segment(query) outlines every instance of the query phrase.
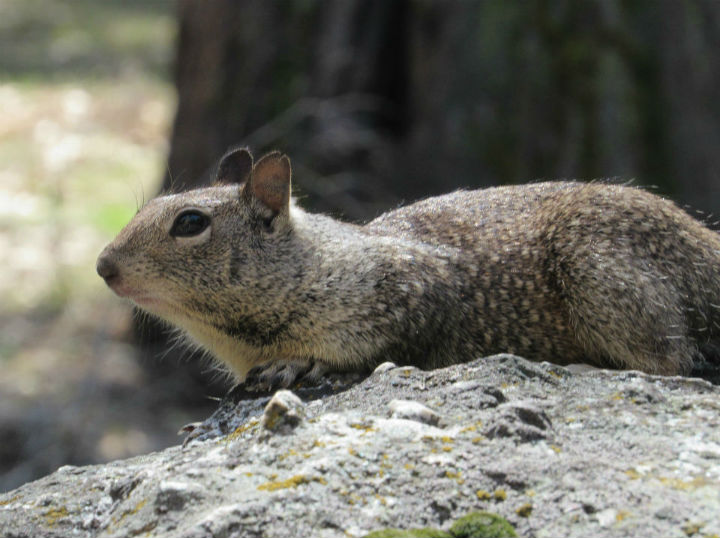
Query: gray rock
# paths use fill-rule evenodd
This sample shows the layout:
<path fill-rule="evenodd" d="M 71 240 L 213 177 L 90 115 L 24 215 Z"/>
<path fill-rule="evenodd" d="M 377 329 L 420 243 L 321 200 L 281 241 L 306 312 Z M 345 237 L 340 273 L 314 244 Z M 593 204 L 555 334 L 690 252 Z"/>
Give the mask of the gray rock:
<path fill-rule="evenodd" d="M 519 402 L 510 402 L 499 407 L 497 416 L 493 417 L 490 424 L 483 432 L 490 439 L 501 437 L 515 437 L 521 442 L 543 439 L 549 439 L 552 426 L 550 419 L 544 411 L 531 403 Z"/>
<path fill-rule="evenodd" d="M 406 400 L 392 400 L 389 404 L 392 417 L 417 421 L 428 425 L 437 426 L 440 421 L 440 416 L 436 412 L 424 405 L 418 402 Z"/>
<path fill-rule="evenodd" d="M 124 537 L 141 536 L 181 538 L 287 536 L 339 537 L 358 536 L 384 528 L 448 528 L 462 516 L 476 510 L 500 514 L 512 523 L 521 537 L 624 537 L 647 536 L 679 537 L 720 535 L 720 387 L 698 379 L 585 369 L 575 374 L 559 366 L 502 355 L 428 372 L 402 367 L 380 372 L 337 394 L 312 397 L 298 389 L 297 394 L 306 399 L 301 420 L 280 436 L 261 427 L 267 398 L 223 403 L 201 435 L 186 445 L 131 459 L 87 467 L 64 467 L 48 476 L 0 496 L 0 527 L 3 537 Z M 437 425 L 387 415 L 392 400 L 415 401 L 443 416 Z"/>
<path fill-rule="evenodd" d="M 380 374 L 393 369 L 398 367 L 395 363 L 388 361 L 387 361 L 380 364 L 374 369 L 373 374 Z"/>
<path fill-rule="evenodd" d="M 304 405 L 301 399 L 291 391 L 287 390 L 278 390 L 273 396 L 265 407 L 263 413 L 261 421 L 261 426 L 266 430 L 281 433 L 288 433 L 300 424 L 304 416 Z"/>

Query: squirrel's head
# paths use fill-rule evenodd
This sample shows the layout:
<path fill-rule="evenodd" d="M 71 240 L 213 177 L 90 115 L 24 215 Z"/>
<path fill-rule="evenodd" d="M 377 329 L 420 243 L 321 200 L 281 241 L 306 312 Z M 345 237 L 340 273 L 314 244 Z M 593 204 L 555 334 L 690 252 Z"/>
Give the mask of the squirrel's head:
<path fill-rule="evenodd" d="M 268 268 L 293 232 L 290 218 L 291 168 L 288 157 L 278 152 L 267 154 L 254 165 L 252 156 L 245 148 L 228 152 L 220 161 L 214 186 L 156 198 L 147 203 L 98 257 L 97 272 L 117 295 L 129 298 L 143 309 L 176 323 L 189 319 L 206 320 L 214 312 L 226 291 L 264 275 L 256 274 Z"/>

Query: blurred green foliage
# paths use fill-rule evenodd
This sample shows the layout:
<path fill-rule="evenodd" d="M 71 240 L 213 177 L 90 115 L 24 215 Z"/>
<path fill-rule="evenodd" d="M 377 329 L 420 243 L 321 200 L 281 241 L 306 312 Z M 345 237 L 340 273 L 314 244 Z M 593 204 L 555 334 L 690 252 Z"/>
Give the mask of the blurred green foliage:
<path fill-rule="evenodd" d="M 0 0 L 0 75 L 6 79 L 38 78 L 67 80 L 79 77 L 114 77 L 140 70 L 153 77 L 167 78 L 169 74 L 168 49 L 172 42 L 175 26 L 173 11 L 174 2 L 167 0 Z"/>
<path fill-rule="evenodd" d="M 154 195 L 165 165 L 166 139 L 174 103 L 169 76 L 177 24 L 174 17 L 174 1 L 69 0 L 0 0 L 0 123 L 0 243 L 0 261 L 6 269 L 0 277 L 0 315 L 24 312 L 57 312 L 81 297 L 96 297 L 103 284 L 94 271 L 94 261 L 99 251 L 130 219 L 144 199 Z M 112 300 L 109 293 L 98 297 Z"/>

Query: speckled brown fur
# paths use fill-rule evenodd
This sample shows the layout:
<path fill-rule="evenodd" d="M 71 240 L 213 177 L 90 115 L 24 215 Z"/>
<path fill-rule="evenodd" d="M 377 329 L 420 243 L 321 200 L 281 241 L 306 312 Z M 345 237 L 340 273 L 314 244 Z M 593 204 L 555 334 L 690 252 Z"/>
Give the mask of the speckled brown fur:
<path fill-rule="evenodd" d="M 581 362 L 667 374 L 688 373 L 695 356 L 717 344 L 720 336 L 720 237 L 670 202 L 637 188 L 596 183 L 554 182 L 455 192 L 391 211 L 361 227 L 302 211 L 290 199 L 290 167 L 287 158 L 275 152 L 254 165 L 247 150 L 235 150 L 222 161 L 219 176 L 226 184 L 152 200 L 101 254 L 97 269 L 118 294 L 132 298 L 139 306 L 184 329 L 190 338 L 222 360 L 241 382 L 257 366 L 263 380 L 286 385 L 308 371 L 314 377 L 328 369 L 365 369 L 387 360 L 430 369 L 498 352 L 511 352 L 533 359 L 562 363 Z M 177 217 L 189 207 L 208 215 L 210 231 L 196 237 L 178 238 L 168 234 Z"/>

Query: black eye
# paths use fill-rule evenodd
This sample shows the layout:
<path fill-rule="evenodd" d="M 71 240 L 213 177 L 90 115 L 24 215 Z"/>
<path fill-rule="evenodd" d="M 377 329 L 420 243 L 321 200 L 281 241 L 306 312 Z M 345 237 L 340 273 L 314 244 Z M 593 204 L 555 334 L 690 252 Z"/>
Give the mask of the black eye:
<path fill-rule="evenodd" d="M 210 219 L 204 214 L 196 210 L 189 210 L 184 212 L 183 212 L 177 216 L 170 231 L 170 235 L 174 237 L 189 237 L 197 235 L 203 232 L 210 225 Z"/>

